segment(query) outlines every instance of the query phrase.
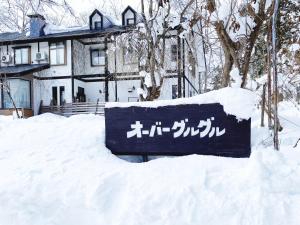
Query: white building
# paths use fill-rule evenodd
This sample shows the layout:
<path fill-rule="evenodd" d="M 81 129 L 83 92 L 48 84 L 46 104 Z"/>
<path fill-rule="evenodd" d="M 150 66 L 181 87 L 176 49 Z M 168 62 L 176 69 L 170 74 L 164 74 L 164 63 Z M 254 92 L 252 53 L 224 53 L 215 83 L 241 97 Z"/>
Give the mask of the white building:
<path fill-rule="evenodd" d="M 30 30 L 27 34 L 15 33 L 0 33 L 0 54 L 1 58 L 0 71 L 1 79 L 6 79 L 9 83 L 11 94 L 17 107 L 32 110 L 34 114 L 38 114 L 41 102 L 45 105 L 61 105 L 78 101 L 84 102 L 109 101 L 139 101 L 137 90 L 141 85 L 141 78 L 138 59 L 124 46 L 117 46 L 116 37 L 134 28 L 139 21 L 139 15 L 131 7 L 127 7 L 122 14 L 122 25 L 115 25 L 110 18 L 95 10 L 89 18 L 89 26 L 64 29 L 48 24 L 42 15 L 30 15 Z M 190 58 L 185 41 L 178 38 L 177 30 L 171 31 L 167 42 L 167 49 L 166 53 L 169 57 L 166 66 L 167 75 L 161 93 L 160 99 L 169 99 L 176 98 L 179 91 L 185 96 L 194 95 L 197 91 L 197 68 L 189 63 Z M 0 107 L 3 110 L 14 107 L 6 92 L 1 90 Z M 179 72 L 177 65 L 178 55 L 181 55 L 182 67 Z M 180 50 L 176 45 L 180 41 Z"/>

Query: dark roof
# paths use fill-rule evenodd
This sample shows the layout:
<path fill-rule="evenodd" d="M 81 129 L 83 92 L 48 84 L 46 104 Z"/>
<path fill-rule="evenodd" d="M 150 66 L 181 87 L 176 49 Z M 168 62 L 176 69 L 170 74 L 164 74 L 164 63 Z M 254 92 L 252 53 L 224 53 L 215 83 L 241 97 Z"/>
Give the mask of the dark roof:
<path fill-rule="evenodd" d="M 41 41 L 39 42 L 46 41 L 52 41 L 71 39 L 89 38 L 96 37 L 104 36 L 108 34 L 119 33 L 125 32 L 127 30 L 120 26 L 114 26 L 105 29 L 99 30 L 91 30 L 87 29 L 72 31 L 58 33 L 45 35 L 38 37 L 33 37 L 27 36 L 23 33 L 14 32 L 10 33 L 0 33 L 0 45 L 19 44 L 36 42 Z"/>
<path fill-rule="evenodd" d="M 27 75 L 31 73 L 38 72 L 42 70 L 47 69 L 50 67 L 49 64 L 43 63 L 45 64 L 36 64 L 22 65 L 10 66 L 4 67 L 0 67 L 0 75 L 5 75 L 8 77 L 14 77 Z"/>
<path fill-rule="evenodd" d="M 39 18 L 43 20 L 45 20 L 45 17 L 42 15 L 37 13 L 35 14 L 26 15 L 30 18 Z"/>
<path fill-rule="evenodd" d="M 136 12 L 132 7 L 128 5 L 122 13 L 123 16 L 128 10 L 130 10 L 134 13 L 136 13 Z"/>
<path fill-rule="evenodd" d="M 25 35 L 21 33 L 17 32 L 9 32 L 5 33 L 0 33 L 0 42 L 2 42 L 6 40 L 14 40 L 24 37 Z"/>

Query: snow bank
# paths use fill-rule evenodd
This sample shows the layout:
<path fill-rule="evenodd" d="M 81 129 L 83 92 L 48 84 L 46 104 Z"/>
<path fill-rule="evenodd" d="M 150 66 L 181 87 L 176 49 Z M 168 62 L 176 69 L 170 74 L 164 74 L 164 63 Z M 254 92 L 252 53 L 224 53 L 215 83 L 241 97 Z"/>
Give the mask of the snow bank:
<path fill-rule="evenodd" d="M 168 105 L 196 104 L 200 104 L 219 103 L 224 106 L 224 111 L 228 114 L 235 115 L 239 119 L 249 119 L 251 116 L 254 109 L 256 98 L 254 93 L 248 90 L 239 88 L 231 88 L 227 87 L 229 88 L 224 88 L 219 90 L 213 91 L 203 94 L 188 98 L 183 98 L 171 100 L 161 100 L 150 102 L 130 102 L 126 103 L 114 102 L 107 103 L 105 107 L 109 108 L 116 107 L 131 107 L 131 106 L 155 108 Z"/>
<path fill-rule="evenodd" d="M 114 156 L 104 147 L 104 137 L 105 133 L 103 116 L 83 115 L 66 118 L 49 114 L 45 114 L 26 120 L 16 120 L 0 116 L 0 184 L 0 224 L 7 225 L 103 225 L 196 225 L 200 224 L 219 225 L 298 225 L 300 220 L 300 148 L 278 152 L 264 147 L 257 140 L 253 153 L 249 159 L 236 159 L 195 155 L 171 158 L 162 158 L 142 164 L 129 163 Z M 256 138 L 260 138 L 259 128 L 255 128 L 258 132 Z M 292 115 L 284 114 L 290 121 Z M 232 96 L 227 95 L 229 101 Z"/>

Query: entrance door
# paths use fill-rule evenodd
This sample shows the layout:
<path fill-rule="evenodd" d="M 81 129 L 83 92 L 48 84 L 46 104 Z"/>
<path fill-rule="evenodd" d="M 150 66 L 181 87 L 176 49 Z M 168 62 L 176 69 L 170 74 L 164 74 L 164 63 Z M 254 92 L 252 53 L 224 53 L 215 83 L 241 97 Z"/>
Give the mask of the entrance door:
<path fill-rule="evenodd" d="M 63 86 L 59 86 L 59 89 L 57 86 L 53 86 L 52 89 L 52 105 L 56 106 L 59 105 L 63 105 L 65 102 L 64 94 L 65 92 L 65 87 Z"/>

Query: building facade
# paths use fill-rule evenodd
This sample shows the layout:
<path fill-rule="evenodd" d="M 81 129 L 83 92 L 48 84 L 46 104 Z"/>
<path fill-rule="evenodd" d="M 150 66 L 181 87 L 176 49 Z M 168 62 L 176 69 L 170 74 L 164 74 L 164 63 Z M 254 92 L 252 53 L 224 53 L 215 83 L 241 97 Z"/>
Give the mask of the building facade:
<path fill-rule="evenodd" d="M 62 105 L 66 103 L 78 102 L 139 101 L 139 96 L 137 90 L 141 85 L 142 76 L 138 57 L 126 46 L 122 46 L 116 41 L 117 37 L 135 28 L 135 26 L 141 19 L 137 12 L 128 6 L 121 15 L 122 24 L 117 25 L 108 17 L 96 10 L 89 16 L 89 26 L 62 29 L 47 23 L 42 15 L 30 15 L 30 29 L 26 34 L 16 33 L 0 33 L 0 79 L 8 84 L 11 95 L 17 107 L 31 110 L 38 115 L 40 105 Z M 191 96 L 197 93 L 197 67 L 195 63 L 191 63 L 190 56 L 185 41 L 178 37 L 176 29 L 170 32 L 169 37 L 166 41 L 166 54 L 168 55 L 165 66 L 167 74 L 161 92 L 160 99 L 175 99 L 180 91 L 183 96 Z M 6 91 L 1 88 L 0 109 L 8 109 L 13 107 L 12 102 Z M 182 67 L 178 69 L 178 60 L 181 60 Z M 178 40 L 181 44 L 178 48 Z"/>

